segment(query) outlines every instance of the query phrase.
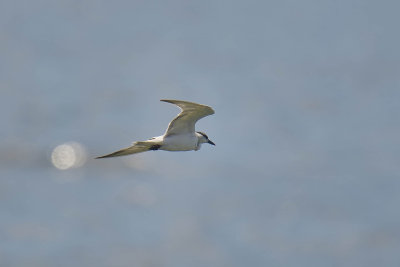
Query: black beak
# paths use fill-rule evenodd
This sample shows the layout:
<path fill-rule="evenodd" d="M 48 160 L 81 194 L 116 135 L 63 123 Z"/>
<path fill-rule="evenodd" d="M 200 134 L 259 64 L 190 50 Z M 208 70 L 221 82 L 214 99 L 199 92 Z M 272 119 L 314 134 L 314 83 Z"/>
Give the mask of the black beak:
<path fill-rule="evenodd" d="M 206 143 L 208 143 L 215 146 L 215 142 L 214 144 L 211 140 L 207 140 L 209 141 Z"/>

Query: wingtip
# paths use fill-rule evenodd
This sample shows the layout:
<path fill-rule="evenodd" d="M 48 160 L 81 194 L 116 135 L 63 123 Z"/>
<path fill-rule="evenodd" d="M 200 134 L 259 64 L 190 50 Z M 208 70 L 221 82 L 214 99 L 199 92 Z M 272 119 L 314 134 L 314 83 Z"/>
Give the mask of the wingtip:
<path fill-rule="evenodd" d="M 113 153 L 101 156 L 96 157 L 93 159 L 99 159 L 108 158 L 114 156 L 115 152 Z"/>
<path fill-rule="evenodd" d="M 166 99 L 162 99 L 159 101 L 170 103 L 176 105 L 182 109 L 180 110 L 184 110 L 185 108 L 185 104 L 196 105 L 194 106 L 200 107 L 207 108 L 209 111 L 208 115 L 216 114 L 213 108 L 207 105 L 197 103 L 183 100 L 176 100 Z"/>

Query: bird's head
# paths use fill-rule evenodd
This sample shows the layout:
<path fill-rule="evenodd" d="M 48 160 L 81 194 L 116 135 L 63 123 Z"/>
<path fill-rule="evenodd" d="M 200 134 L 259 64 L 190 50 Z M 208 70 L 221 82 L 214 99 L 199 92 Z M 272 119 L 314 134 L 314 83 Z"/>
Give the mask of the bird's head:
<path fill-rule="evenodd" d="M 215 143 L 211 141 L 205 133 L 201 132 L 196 132 L 198 137 L 199 137 L 199 144 L 206 143 L 210 144 L 215 146 Z"/>

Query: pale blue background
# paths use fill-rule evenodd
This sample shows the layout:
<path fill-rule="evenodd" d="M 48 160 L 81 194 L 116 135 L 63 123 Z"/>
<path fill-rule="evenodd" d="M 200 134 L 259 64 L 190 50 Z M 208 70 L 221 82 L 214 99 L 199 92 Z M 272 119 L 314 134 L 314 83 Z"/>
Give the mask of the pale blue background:
<path fill-rule="evenodd" d="M 183 267 L 224 266 L 360 266 L 400 266 L 400 115 L 400 65 L 399 2 L 387 0 L 299 1 L 154 1 L 2 0 L 0 7 L 0 267 L 39 266 L 149 266 Z M 213 106 L 217 113 L 199 122 L 198 129 L 206 132 L 218 146 L 204 145 L 200 151 L 180 153 L 154 152 L 123 158 L 96 160 L 91 158 L 127 146 L 131 142 L 162 134 L 171 119 L 179 110 L 158 100 L 163 98 L 189 100 Z M 86 147 L 90 158 L 82 168 L 64 171 L 54 168 L 49 159 L 53 147 L 69 141 L 79 142 Z M 138 162 L 143 165 L 139 170 L 128 166 Z"/>

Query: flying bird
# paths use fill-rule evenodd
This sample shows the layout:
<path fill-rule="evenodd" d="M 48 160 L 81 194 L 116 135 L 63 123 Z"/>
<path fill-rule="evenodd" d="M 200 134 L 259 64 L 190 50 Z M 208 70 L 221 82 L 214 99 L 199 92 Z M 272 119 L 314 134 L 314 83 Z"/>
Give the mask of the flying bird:
<path fill-rule="evenodd" d="M 159 100 L 161 101 L 171 103 L 177 105 L 182 111 L 170 122 L 166 131 L 163 135 L 151 138 L 145 141 L 140 141 L 134 142 L 131 146 L 103 156 L 96 157 L 95 159 L 121 156 L 154 150 L 181 151 L 200 150 L 201 144 L 206 143 L 213 145 L 215 145 L 204 132 L 195 131 L 195 125 L 198 120 L 204 117 L 214 114 L 214 110 L 208 106 L 186 101 L 176 100 Z"/>

